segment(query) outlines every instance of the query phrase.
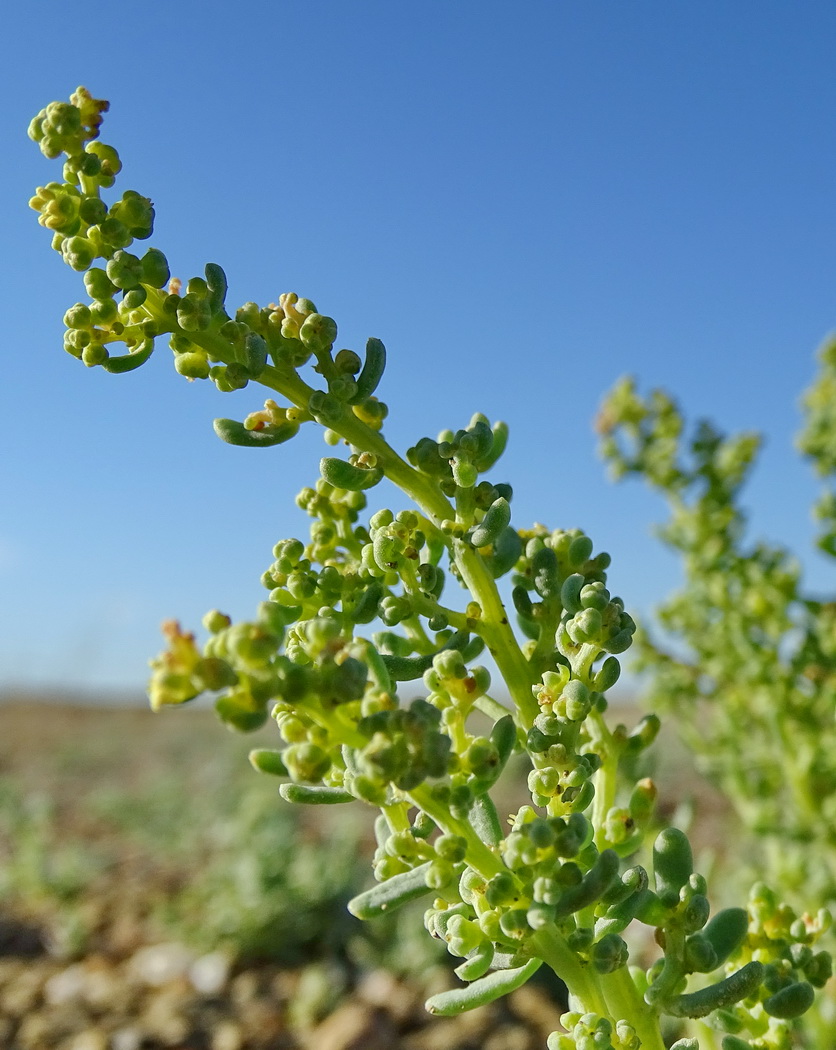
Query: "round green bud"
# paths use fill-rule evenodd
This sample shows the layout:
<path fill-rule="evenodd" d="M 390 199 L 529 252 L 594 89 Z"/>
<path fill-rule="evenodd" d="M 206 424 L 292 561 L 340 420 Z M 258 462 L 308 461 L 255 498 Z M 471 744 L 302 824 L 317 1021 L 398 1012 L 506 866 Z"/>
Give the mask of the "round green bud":
<path fill-rule="evenodd" d="M 458 957 L 464 957 L 484 943 L 484 935 L 477 924 L 461 915 L 452 915 L 449 920 L 446 929 L 446 936 L 450 952 Z"/>
<path fill-rule="evenodd" d="M 560 786 L 560 775 L 558 771 L 550 767 L 533 770 L 528 774 L 528 787 L 530 792 L 541 797 L 550 798 L 556 795 Z"/>
<path fill-rule="evenodd" d="M 437 855 L 441 858 L 454 864 L 461 862 L 465 858 L 467 847 L 466 840 L 454 834 L 443 834 L 435 841 L 434 846 Z"/>
<path fill-rule="evenodd" d="M 597 609 L 585 608 L 578 613 L 567 623 L 567 630 L 571 639 L 576 643 L 593 642 L 600 634 L 603 626 L 601 614 Z"/>
<path fill-rule="evenodd" d="M 525 826 L 525 831 L 534 846 L 539 849 L 546 849 L 550 847 L 554 844 L 556 837 L 556 830 L 550 821 L 541 817 L 539 817 Z"/>
<path fill-rule="evenodd" d="M 211 311 L 207 300 L 188 293 L 180 301 L 177 308 L 177 323 L 184 331 L 198 331 L 205 330 L 211 322 Z"/>
<path fill-rule="evenodd" d="M 283 753 L 285 764 L 291 776 L 295 781 L 313 783 L 320 782 L 330 768 L 331 764 L 330 758 L 323 749 L 312 743 L 291 744 Z"/>
<path fill-rule="evenodd" d="M 103 201 L 96 197 L 89 197 L 82 199 L 79 205 L 79 218 L 88 225 L 100 224 L 107 217 L 107 207 Z"/>
<path fill-rule="evenodd" d="M 542 741 L 543 745 L 540 750 L 546 749 L 551 743 L 558 738 L 566 722 L 554 714 L 550 714 L 542 712 L 535 718 L 534 727 L 542 736 L 549 739 Z"/>
<path fill-rule="evenodd" d="M 500 928 L 505 935 L 515 939 L 520 938 L 530 931 L 528 916 L 528 909 L 518 908 L 512 908 L 503 912 L 500 917 Z"/>
<path fill-rule="evenodd" d="M 201 352 L 195 351 L 184 353 L 176 354 L 174 363 L 176 371 L 181 375 L 189 379 L 205 379 L 209 377 L 210 365 L 207 356 Z"/>
<path fill-rule="evenodd" d="M 700 930 L 706 925 L 710 911 L 710 907 L 707 897 L 700 893 L 694 893 L 683 906 L 681 917 L 682 925 L 686 933 L 695 933 Z"/>
<path fill-rule="evenodd" d="M 526 915 L 528 925 L 534 930 L 540 930 L 554 924 L 556 913 L 556 909 L 553 905 L 549 905 L 542 903 L 533 903 L 527 910 Z"/>
<path fill-rule="evenodd" d="M 161 289 L 167 284 L 170 278 L 170 270 L 166 257 L 162 251 L 150 247 L 141 260 L 142 283 Z"/>
<path fill-rule="evenodd" d="M 433 666 L 436 671 L 442 678 L 463 679 L 466 677 L 467 673 L 462 655 L 458 650 L 449 649 L 436 654 L 433 658 Z"/>
<path fill-rule="evenodd" d="M 133 237 L 141 239 L 147 238 L 153 232 L 154 210 L 152 202 L 147 198 L 132 190 L 126 190 L 121 199 L 112 205 L 109 212 L 109 216 L 119 221 L 129 230 Z"/>
<path fill-rule="evenodd" d="M 566 718 L 570 721 L 582 721 L 588 714 L 591 706 L 589 692 L 586 686 L 578 679 L 572 679 L 564 687 L 561 698 L 564 702 Z"/>
<path fill-rule="evenodd" d="M 344 403 L 351 403 L 356 390 L 356 383 L 353 377 L 345 375 L 339 375 L 329 380 L 328 385 L 328 393 Z"/>
<path fill-rule="evenodd" d="M 115 176 L 121 171 L 122 165 L 116 149 L 99 141 L 89 142 L 85 148 L 87 152 L 97 157 L 101 164 L 99 182 L 106 187 L 112 184 Z"/>
<path fill-rule="evenodd" d="M 41 214 L 40 222 L 48 229 L 70 236 L 79 232 L 81 225 L 79 211 L 80 203 L 77 196 L 69 192 L 64 192 L 56 195 L 53 199 L 41 202 L 40 208 Z"/>
<path fill-rule="evenodd" d="M 106 270 L 107 276 L 117 288 L 124 290 L 135 288 L 140 284 L 142 276 L 142 267 L 140 259 L 136 256 L 120 249 L 107 263 Z"/>
<path fill-rule="evenodd" d="M 75 169 L 78 173 L 94 179 L 100 174 L 102 165 L 98 157 L 92 154 L 86 152 L 72 158 L 72 162 Z"/>
<path fill-rule="evenodd" d="M 82 130 L 81 110 L 70 102 L 52 102 L 45 108 L 45 130 L 49 128 L 49 132 L 65 140 L 71 140 L 81 134 Z"/>
<path fill-rule="evenodd" d="M 90 306 L 91 319 L 93 324 L 106 327 L 111 325 L 118 317 L 118 306 L 115 300 L 111 298 L 100 299 L 93 301 Z"/>
<path fill-rule="evenodd" d="M 98 343 L 91 343 L 83 349 L 81 359 L 86 366 L 91 367 L 99 365 L 108 360 L 109 356 L 108 350 L 102 345 Z"/>
<path fill-rule="evenodd" d="M 475 465 L 467 459 L 462 457 L 454 457 L 451 461 L 453 476 L 456 485 L 462 488 L 470 488 L 474 486 L 478 480 L 478 471 Z"/>
<path fill-rule="evenodd" d="M 70 267 L 77 271 L 84 271 L 90 266 L 96 256 L 95 249 L 88 239 L 80 236 L 67 237 L 63 242 L 61 249 L 64 260 Z"/>
<path fill-rule="evenodd" d="M 186 286 L 186 294 L 198 298 L 205 298 L 208 294 L 208 285 L 205 279 L 197 276 L 189 279 Z"/>
<path fill-rule="evenodd" d="M 66 311 L 63 319 L 66 327 L 72 329 L 86 329 L 91 327 L 93 322 L 90 308 L 84 304 L 78 303 Z"/>
<path fill-rule="evenodd" d="M 127 227 L 116 218 L 108 216 L 103 222 L 90 228 L 89 234 L 92 238 L 95 230 L 103 243 L 115 249 L 123 249 L 128 247 L 134 239 Z"/>
<path fill-rule="evenodd" d="M 205 689 L 212 691 L 218 691 L 238 683 L 238 675 L 227 661 L 217 657 L 210 656 L 200 660 L 195 668 L 195 673 L 202 683 Z"/>
<path fill-rule="evenodd" d="M 133 311 L 143 305 L 147 297 L 147 290 L 141 285 L 132 289 L 124 294 L 122 302 L 123 307 L 129 311 Z"/>
<path fill-rule="evenodd" d="M 342 349 L 335 355 L 334 362 L 338 372 L 344 375 L 356 376 L 362 368 L 362 362 L 358 354 L 353 351 L 346 349 Z"/>
<path fill-rule="evenodd" d="M 311 313 L 304 321 L 299 330 L 299 337 L 305 347 L 315 353 L 329 350 L 337 336 L 337 324 L 332 318 L 316 313 Z M 295 306 L 299 309 L 299 302 Z"/>
<path fill-rule="evenodd" d="M 516 898 L 517 892 L 514 879 L 510 872 L 500 872 L 489 880 L 485 887 L 485 899 L 491 909 L 511 902 Z"/>
<path fill-rule="evenodd" d="M 582 587 L 579 595 L 580 603 L 583 608 L 593 608 L 601 612 L 605 610 L 610 600 L 610 593 L 602 583 L 598 582 L 593 582 Z"/>
<path fill-rule="evenodd" d="M 622 938 L 613 932 L 605 935 L 594 945 L 592 952 L 592 963 L 597 972 L 601 974 L 607 974 L 612 973 L 627 963 L 629 955 L 628 947 Z"/>
<path fill-rule="evenodd" d="M 317 422 L 324 426 L 332 426 L 338 423 L 344 414 L 344 405 L 336 398 L 320 390 L 314 390 L 310 396 L 308 407 Z"/>
<path fill-rule="evenodd" d="M 64 347 L 70 349 L 80 351 L 90 343 L 92 338 L 90 331 L 85 329 L 68 329 L 64 335 Z"/>
<path fill-rule="evenodd" d="M 216 634 L 227 627 L 231 625 L 231 618 L 217 610 L 211 610 L 205 614 L 202 621 L 204 628 L 212 634 Z"/>
<path fill-rule="evenodd" d="M 719 964 L 717 953 L 702 933 L 696 933 L 687 938 L 684 959 L 687 972 L 708 973 L 715 969 Z"/>
<path fill-rule="evenodd" d="M 815 953 L 812 957 L 803 967 L 806 978 L 815 988 L 823 988 L 833 975 L 833 962 L 830 953 L 825 950 Z"/>

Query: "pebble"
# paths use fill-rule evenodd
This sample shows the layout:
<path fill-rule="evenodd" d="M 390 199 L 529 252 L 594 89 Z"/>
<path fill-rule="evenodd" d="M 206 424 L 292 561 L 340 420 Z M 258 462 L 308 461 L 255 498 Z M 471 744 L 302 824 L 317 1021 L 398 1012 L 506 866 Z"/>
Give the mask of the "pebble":
<path fill-rule="evenodd" d="M 192 985 L 197 992 L 206 996 L 217 996 L 224 990 L 229 979 L 230 969 L 230 960 L 222 952 L 213 952 L 197 958 L 189 968 L 188 975 Z"/>
<path fill-rule="evenodd" d="M 180 977 L 186 975 L 194 960 L 194 953 L 183 945 L 176 943 L 165 943 L 144 947 L 135 952 L 130 961 L 129 967 L 139 980 L 152 987 L 160 987 Z"/>
<path fill-rule="evenodd" d="M 416 1013 L 419 999 L 414 990 L 410 988 L 387 971 L 378 969 L 371 972 L 363 977 L 356 990 L 357 997 L 374 1007 L 384 1009 L 401 1025 Z"/>
<path fill-rule="evenodd" d="M 223 1022 L 215 1028 L 212 1037 L 211 1050 L 241 1050 L 244 1045 L 244 1037 L 238 1025 L 232 1022 Z"/>
<path fill-rule="evenodd" d="M 37 1006 L 41 998 L 41 990 L 45 975 L 36 967 L 18 973 L 3 989 L 0 995 L 0 1016 L 23 1017 L 30 1014 Z"/>
<path fill-rule="evenodd" d="M 122 1027 L 117 1029 L 111 1033 L 111 1045 L 110 1050 L 140 1050 L 144 1037 L 142 1030 L 132 1025 L 127 1027 Z"/>
<path fill-rule="evenodd" d="M 79 1033 L 63 1044 L 62 1050 L 108 1050 L 108 1045 L 109 1041 L 107 1036 L 100 1028 L 89 1028 Z"/>
<path fill-rule="evenodd" d="M 239 1008 L 244 1008 L 257 999 L 259 991 L 259 979 L 257 974 L 249 971 L 245 971 L 237 975 L 233 980 L 231 986 L 231 998 Z"/>
<path fill-rule="evenodd" d="M 46 1044 L 46 1040 L 50 1035 L 50 1025 L 48 1017 L 39 1013 L 32 1013 L 22 1019 L 15 1038 L 15 1045 L 22 1050 L 38 1050 Z"/>
<path fill-rule="evenodd" d="M 391 1050 L 397 1040 L 397 1032 L 392 1021 L 385 1012 L 356 1001 L 349 1001 L 340 1006 L 323 1021 L 311 1034 L 307 1044 L 311 1050 Z"/>
<path fill-rule="evenodd" d="M 504 1025 L 491 1033 L 482 1045 L 482 1050 L 539 1050 L 543 1043 L 533 1037 L 530 1032 L 516 1026 Z"/>
<path fill-rule="evenodd" d="M 141 1024 L 148 1034 L 157 1039 L 166 1046 L 175 1046 L 189 1037 L 190 1024 L 186 1016 L 189 998 L 180 985 L 172 985 L 162 990 L 151 998 L 140 1019 Z"/>
<path fill-rule="evenodd" d="M 45 1001 L 51 1005 L 59 1005 L 83 998 L 86 982 L 85 966 L 79 962 L 56 973 L 46 981 L 43 991 Z"/>

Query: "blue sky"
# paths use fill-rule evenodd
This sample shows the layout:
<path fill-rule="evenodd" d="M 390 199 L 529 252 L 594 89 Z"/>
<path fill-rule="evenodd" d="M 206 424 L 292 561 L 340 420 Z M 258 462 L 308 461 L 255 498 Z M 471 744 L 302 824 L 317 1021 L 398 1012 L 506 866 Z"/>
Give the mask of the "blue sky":
<path fill-rule="evenodd" d="M 140 691 L 161 620 L 172 615 L 195 627 L 208 607 L 245 617 L 264 596 L 257 581 L 277 538 L 307 533 L 293 494 L 315 479 L 323 445 L 315 434 L 267 451 L 222 446 L 211 430 L 213 416 L 242 416 L 259 405 L 256 391 L 221 396 L 206 383 L 188 384 L 173 373 L 163 340 L 149 366 L 123 377 L 85 369 L 61 350 L 63 311 L 84 295 L 79 276 L 64 267 L 26 203 L 34 188 L 59 176 L 24 134 L 38 109 L 82 84 L 111 103 L 102 138 L 118 147 L 125 167 L 119 184 L 154 198 L 158 219 L 154 239 L 184 280 L 215 260 L 227 270 L 232 305 L 293 289 L 339 320 L 341 345 L 360 348 L 369 334 L 384 339 L 392 360 L 381 394 L 392 408 L 386 434 L 400 448 L 482 411 L 511 425 L 511 444 L 496 478 L 513 482 L 515 523 L 584 528 L 614 558 L 610 585 L 638 613 L 647 613 L 678 580 L 677 567 L 649 535 L 662 507 L 638 485 L 611 486 L 597 457 L 590 423 L 603 393 L 625 372 L 675 392 L 691 416 L 708 415 L 723 427 L 765 430 L 769 441 L 748 497 L 754 532 L 808 550 L 813 479 L 792 452 L 799 394 L 812 378 L 814 349 L 836 324 L 834 151 L 836 7 L 827 1 L 537 0 L 519 3 L 380 0 L 152 5 L 141 15 L 93 0 L 82 8 L 55 3 L 16 5 L 6 14 L 2 138 L 4 344 L 0 535 L 0 686 Z M 806 558 L 816 589 L 833 586 L 822 562 Z"/>

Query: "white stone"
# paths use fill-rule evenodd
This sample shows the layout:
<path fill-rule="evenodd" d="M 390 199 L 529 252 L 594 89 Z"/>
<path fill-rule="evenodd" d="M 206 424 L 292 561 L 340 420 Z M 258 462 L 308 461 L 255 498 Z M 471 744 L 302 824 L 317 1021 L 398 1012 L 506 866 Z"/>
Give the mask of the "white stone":
<path fill-rule="evenodd" d="M 87 976 L 83 964 L 74 964 L 55 974 L 46 981 L 44 988 L 44 998 L 49 1005 L 60 1005 L 75 1000 L 80 1000 L 83 996 L 87 980 Z"/>
<path fill-rule="evenodd" d="M 180 943 L 164 943 L 141 948 L 131 958 L 130 967 L 134 974 L 147 985 L 159 987 L 186 974 L 194 959 L 194 953 Z"/>
<path fill-rule="evenodd" d="M 222 952 L 213 952 L 202 956 L 194 961 L 189 969 L 189 977 L 195 990 L 203 995 L 211 996 L 218 995 L 225 987 L 229 978 L 230 961 Z"/>

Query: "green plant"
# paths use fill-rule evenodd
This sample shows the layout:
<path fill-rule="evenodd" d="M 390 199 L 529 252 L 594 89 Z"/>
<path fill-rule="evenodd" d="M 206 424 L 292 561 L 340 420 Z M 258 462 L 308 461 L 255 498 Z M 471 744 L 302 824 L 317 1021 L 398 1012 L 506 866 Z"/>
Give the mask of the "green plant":
<path fill-rule="evenodd" d="M 682 413 L 670 396 L 659 389 L 642 398 L 631 379 L 622 380 L 606 399 L 599 418 L 603 453 L 615 477 L 640 476 L 665 498 L 671 517 L 658 531 L 661 540 L 683 559 L 684 585 L 659 610 L 662 639 L 646 631 L 638 636 L 638 666 L 647 673 L 647 701 L 656 710 L 673 714 L 677 728 L 707 774 L 720 784 L 753 841 L 748 869 L 754 867 L 795 906 L 813 898 L 832 908 L 836 898 L 836 606 L 830 596 L 805 590 L 799 564 L 786 548 L 748 539 L 746 516 L 739 495 L 756 461 L 761 441 L 758 434 L 724 435 L 707 421 L 699 421 L 689 437 Z M 803 400 L 805 419 L 798 446 L 821 477 L 832 482 L 836 466 L 836 342 L 829 340 L 820 350 L 820 371 Z M 827 485 L 813 510 L 820 527 L 818 547 L 828 557 L 836 556 L 836 496 Z M 821 1032 L 832 1030 L 833 1011 L 829 1008 Z M 741 748 L 741 727 L 745 727 L 746 746 Z"/>
<path fill-rule="evenodd" d="M 653 842 L 651 873 L 634 861 L 652 817 L 655 787 L 619 774 L 655 737 L 660 720 L 649 714 L 632 731 L 607 719 L 607 696 L 634 635 L 635 623 L 605 585 L 610 558 L 579 530 L 518 529 L 511 524 L 511 486 L 488 478 L 506 445 L 507 427 L 477 414 L 461 429 L 419 439 L 402 458 L 381 433 L 388 408 L 376 397 L 387 355 L 379 339 L 369 339 L 364 355 L 334 347 L 338 326 L 309 300 L 287 294 L 265 308 L 248 302 L 231 317 L 225 307 L 226 278 L 216 263 L 181 287 L 158 248 L 137 256 L 128 249 L 153 232 L 151 201 L 131 192 L 107 206 L 101 197 L 121 169 L 116 150 L 97 141 L 104 104 L 80 88 L 68 103 L 53 103 L 33 121 L 29 132 L 49 158 L 65 154 L 64 181 L 41 188 L 31 202 L 66 263 L 82 272 L 90 300 L 67 310 L 65 348 L 86 365 L 124 373 L 148 361 L 158 337 L 168 335 L 177 372 L 191 380 L 212 380 L 222 392 L 260 383 L 272 396 L 243 421 L 215 420 L 218 437 L 235 445 L 264 448 L 286 442 L 306 423 L 322 426 L 329 446 L 347 445 L 347 458 L 323 457 L 319 481 L 296 500 L 313 520 L 309 541 L 282 540 L 262 580 L 270 595 L 251 622 L 234 624 L 219 611 L 207 614 L 205 646 L 173 622 L 164 627 L 169 647 L 155 662 L 150 697 L 155 708 L 216 691 L 219 717 L 241 731 L 260 726 L 272 711 L 285 746 L 251 753 L 254 767 L 282 778 L 281 795 L 291 803 L 336 806 L 357 800 L 377 808 L 376 886 L 354 898 L 349 909 L 363 919 L 385 914 L 413 899 L 429 898 L 425 926 L 462 960 L 456 972 L 465 984 L 428 1000 L 430 1011 L 450 1015 L 494 999 L 524 983 L 543 963 L 560 975 L 570 994 L 564 1033 L 550 1036 L 551 1050 L 660 1050 L 682 1019 L 708 1017 L 724 1033 L 723 1047 L 787 1048 L 794 1027 L 830 974 L 830 956 L 813 945 L 831 921 L 825 911 L 799 917 L 759 883 L 745 909 L 732 906 L 711 918 L 706 880 L 694 870 L 688 837 L 673 827 L 663 830 Z M 490 794 L 513 752 L 528 755 L 530 800 L 503 825 Z M 365 523 L 366 491 L 386 478 L 412 502 L 408 509 L 378 511 Z M 658 959 L 630 966 L 629 930 L 641 922 L 657 930 Z M 490 695 L 491 672 L 475 662 L 486 648 L 512 702 L 510 712 Z M 517 632 L 496 581 L 510 574 Z M 419 689 L 423 695 L 405 704 L 401 688 Z M 674 1044 L 681 1049 L 698 1045 L 687 1035 Z M 486 730 L 473 721 L 477 711 L 490 722 Z"/>
<path fill-rule="evenodd" d="M 327 838 L 314 833 L 262 791 L 250 790 L 240 794 L 232 811 L 215 824 L 200 867 L 180 891 L 168 899 L 162 912 L 163 921 L 187 942 L 208 951 L 221 946 L 244 963 L 275 961 L 297 965 L 313 957 L 350 954 L 350 942 L 357 937 L 357 921 L 346 912 L 346 904 L 362 884 L 360 830 L 354 821 L 329 828 Z"/>

